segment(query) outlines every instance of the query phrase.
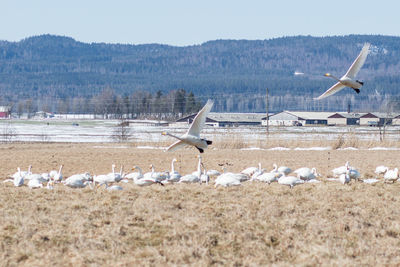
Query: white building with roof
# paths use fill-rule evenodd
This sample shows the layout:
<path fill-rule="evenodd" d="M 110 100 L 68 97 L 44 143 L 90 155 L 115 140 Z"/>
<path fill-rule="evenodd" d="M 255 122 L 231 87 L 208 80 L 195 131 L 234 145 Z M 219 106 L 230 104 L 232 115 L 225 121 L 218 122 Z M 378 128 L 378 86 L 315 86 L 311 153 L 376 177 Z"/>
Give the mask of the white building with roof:
<path fill-rule="evenodd" d="M 261 121 L 265 114 L 261 113 L 224 113 L 210 112 L 206 119 L 206 125 L 217 127 L 226 127 L 245 126 L 243 125 L 252 126 L 257 126 L 261 125 Z M 173 126 L 191 124 L 194 118 L 198 114 L 192 114 L 190 115 L 179 119 L 174 123 L 169 126 Z"/>
<path fill-rule="evenodd" d="M 269 122 L 268 120 L 269 125 L 274 126 L 285 126 L 306 125 L 328 125 L 328 117 L 334 114 L 334 112 L 310 112 L 288 111 L 283 111 L 269 116 Z M 268 118 L 264 117 L 262 123 L 263 127 L 267 125 L 267 119 Z"/>

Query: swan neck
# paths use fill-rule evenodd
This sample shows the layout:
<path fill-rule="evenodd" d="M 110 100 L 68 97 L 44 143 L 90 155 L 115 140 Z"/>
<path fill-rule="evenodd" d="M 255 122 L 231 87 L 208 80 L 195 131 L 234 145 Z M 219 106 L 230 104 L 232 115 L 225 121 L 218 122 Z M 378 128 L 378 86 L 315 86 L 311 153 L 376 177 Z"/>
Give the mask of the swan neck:
<path fill-rule="evenodd" d="M 167 131 L 166 135 L 173 137 L 179 140 L 183 140 L 181 138 L 175 135 L 168 132 Z"/>
<path fill-rule="evenodd" d="M 200 177 L 201 171 L 201 167 L 202 159 L 200 155 L 199 158 L 198 167 L 197 170 Z"/>
<path fill-rule="evenodd" d="M 335 76 L 331 75 L 327 76 L 335 80 L 340 82 L 340 79 Z"/>
<path fill-rule="evenodd" d="M 173 174 L 175 170 L 174 169 L 174 160 L 172 160 L 171 165 L 171 171 Z"/>

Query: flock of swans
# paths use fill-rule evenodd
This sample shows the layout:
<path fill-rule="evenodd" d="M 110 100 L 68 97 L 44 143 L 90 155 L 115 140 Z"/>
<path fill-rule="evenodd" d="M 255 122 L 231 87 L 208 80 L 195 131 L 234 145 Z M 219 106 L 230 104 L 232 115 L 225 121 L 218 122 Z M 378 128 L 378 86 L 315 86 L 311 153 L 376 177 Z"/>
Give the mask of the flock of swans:
<path fill-rule="evenodd" d="M 239 173 L 228 172 L 225 166 L 222 173 L 215 170 L 210 170 L 206 171 L 200 154 L 197 169 L 193 173 L 182 175 L 174 169 L 174 164 L 177 160 L 173 159 L 171 165 L 171 170 L 163 172 L 156 172 L 153 165 L 151 165 L 151 172 L 143 173 L 141 168 L 135 165 L 133 169 L 135 171 L 124 175 L 122 166 L 119 172 L 115 172 L 115 164 L 112 165 L 112 172 L 108 174 L 93 176 L 89 173 L 76 174 L 64 179 L 62 172 L 62 164 L 58 171 L 54 170 L 48 173 L 36 174 L 32 173 L 30 165 L 28 171 L 22 171 L 18 167 L 18 171 L 4 182 L 11 182 L 16 186 L 23 186 L 26 180 L 28 188 L 43 188 L 46 182 L 46 189 L 53 189 L 55 184 L 59 183 L 72 188 L 83 188 L 89 185 L 92 189 L 96 184 L 100 186 L 104 185 L 108 190 L 122 190 L 123 188 L 116 184 L 120 182 L 129 182 L 131 179 L 135 185 L 142 186 L 148 186 L 154 184 L 193 183 L 203 183 L 208 184 L 211 178 L 215 178 L 214 182 L 215 186 L 236 186 L 241 184 L 246 181 L 256 181 L 268 183 L 276 182 L 280 184 L 292 187 L 309 182 L 319 182 L 318 177 L 320 177 L 315 168 L 305 167 L 295 170 L 291 176 L 292 171 L 289 167 L 273 165 L 274 168 L 270 171 L 261 168 L 261 163 L 256 167 L 249 167 Z M 212 141 L 201 138 L 200 133 L 205 124 L 206 118 L 212 108 L 214 103 L 212 100 L 208 100 L 204 107 L 199 111 L 186 133 L 180 136 L 165 132 L 161 134 L 179 139 L 168 147 L 166 151 L 175 151 L 185 146 L 193 146 L 202 154 L 208 146 L 212 144 Z M 338 82 L 316 99 L 322 99 L 337 92 L 346 87 L 353 88 L 358 94 L 363 83 L 354 79 L 364 63 L 369 52 L 370 44 L 365 44 L 359 55 L 344 76 L 339 79 L 328 73 L 324 75 L 333 78 Z M 349 183 L 351 179 L 360 179 L 360 173 L 348 163 L 331 171 L 336 178 L 326 178 L 329 180 L 337 180 L 344 184 Z M 376 170 L 376 175 L 383 175 L 384 181 L 388 181 L 395 182 L 398 178 L 398 169 L 390 170 L 383 166 L 378 166 Z M 378 181 L 377 179 L 366 179 L 365 182 L 370 183 Z"/>
<path fill-rule="evenodd" d="M 131 173 L 124 173 L 122 165 L 118 173 L 114 170 L 116 165 L 112 164 L 112 172 L 106 174 L 93 176 L 89 173 L 74 174 L 64 179 L 62 173 L 63 165 L 61 165 L 58 171 L 54 170 L 47 173 L 32 173 L 32 166 L 29 166 L 28 171 L 23 171 L 18 167 L 16 172 L 3 182 L 11 182 L 15 187 L 26 186 L 32 189 L 39 188 L 53 189 L 56 183 L 62 185 L 73 188 L 84 188 L 88 186 L 93 189 L 96 187 L 104 186 L 107 190 L 123 190 L 122 183 L 130 183 L 131 181 L 138 186 L 149 186 L 155 184 L 163 185 L 187 183 L 198 184 L 204 184 L 208 185 L 212 180 L 215 187 L 219 186 L 223 187 L 238 186 L 245 182 L 261 182 L 270 184 L 274 182 L 291 187 L 306 183 L 318 183 L 321 176 L 315 168 L 303 167 L 292 171 L 290 167 L 273 165 L 273 169 L 269 171 L 261 166 L 260 162 L 257 167 L 249 167 L 238 173 L 228 172 L 225 165 L 222 169 L 222 173 L 216 170 L 207 170 L 203 164 L 201 155 L 198 156 L 197 170 L 185 175 L 181 175 L 175 168 L 174 164 L 179 161 L 174 158 L 171 163 L 171 171 L 156 172 L 154 166 L 150 165 L 151 171 L 144 173 L 139 166 L 134 166 Z M 361 176 L 359 171 L 346 162 L 346 164 L 332 170 L 333 178 L 327 178 L 328 181 L 338 181 L 343 184 L 347 184 L 352 180 L 360 180 Z M 367 183 L 374 183 L 380 180 L 376 179 L 382 176 L 384 182 L 389 182 L 394 183 L 399 177 L 399 173 L 398 168 L 391 170 L 384 166 L 378 166 L 375 171 L 377 177 L 373 179 L 364 179 L 363 181 Z"/>

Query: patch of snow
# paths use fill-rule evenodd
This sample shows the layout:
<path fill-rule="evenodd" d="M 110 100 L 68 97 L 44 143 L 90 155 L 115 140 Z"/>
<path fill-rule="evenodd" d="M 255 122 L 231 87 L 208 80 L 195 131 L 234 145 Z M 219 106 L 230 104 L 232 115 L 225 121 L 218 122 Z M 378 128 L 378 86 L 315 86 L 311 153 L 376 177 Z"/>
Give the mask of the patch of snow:
<path fill-rule="evenodd" d="M 347 147 L 345 148 L 340 148 L 336 150 L 358 150 L 358 148 L 351 147 Z"/>
<path fill-rule="evenodd" d="M 331 181 L 339 181 L 339 178 L 326 178 L 326 180 Z"/>
<path fill-rule="evenodd" d="M 298 147 L 293 150 L 302 150 L 311 151 L 309 150 L 320 151 L 330 150 L 333 148 L 329 147 L 316 147 L 302 148 Z"/>
<path fill-rule="evenodd" d="M 399 150 L 399 148 L 391 147 L 387 148 L 389 147 L 375 147 L 367 149 L 370 150 Z"/>
<path fill-rule="evenodd" d="M 364 183 L 371 184 L 379 182 L 379 180 L 374 178 L 370 178 L 372 179 L 367 179 L 363 180 Z"/>
<path fill-rule="evenodd" d="M 266 150 L 261 148 L 255 147 L 250 147 L 248 148 L 243 148 L 240 150 Z"/>
<path fill-rule="evenodd" d="M 319 183 L 322 182 L 316 179 L 312 179 L 305 182 L 308 183 Z"/>
<path fill-rule="evenodd" d="M 135 148 L 142 149 L 158 149 L 163 150 L 167 148 L 168 147 L 161 147 L 147 146 L 138 146 Z"/>
<path fill-rule="evenodd" d="M 113 148 L 124 149 L 129 147 L 127 146 L 93 146 L 93 148 Z"/>
<path fill-rule="evenodd" d="M 290 148 L 282 147 L 276 147 L 268 149 L 269 150 L 284 151 L 290 150 Z"/>

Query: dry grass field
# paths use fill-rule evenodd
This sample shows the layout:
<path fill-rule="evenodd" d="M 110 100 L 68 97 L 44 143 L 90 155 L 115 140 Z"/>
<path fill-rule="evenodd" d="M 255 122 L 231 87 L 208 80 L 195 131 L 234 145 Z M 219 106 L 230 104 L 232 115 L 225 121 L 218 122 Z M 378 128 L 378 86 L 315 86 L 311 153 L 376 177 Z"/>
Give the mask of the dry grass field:
<path fill-rule="evenodd" d="M 366 150 L 350 151 L 247 151 L 228 148 L 206 151 L 203 158 L 206 168 L 219 169 L 218 164 L 231 163 L 230 170 L 238 171 L 261 162 L 264 168 L 272 168 L 273 163 L 289 166 L 293 169 L 304 166 L 315 167 L 323 175 L 321 183 L 300 185 L 292 189 L 276 184 L 269 185 L 256 182 L 248 182 L 236 188 L 217 188 L 196 184 L 156 185 L 141 188 L 131 184 L 122 184 L 125 190 L 110 192 L 103 188 L 91 189 L 72 189 L 57 184 L 53 190 L 40 189 L 32 190 L 26 187 L 15 188 L 9 183 L 0 183 L 0 266 L 81 266 L 102 265 L 113 266 L 218 265 L 241 266 L 280 265 L 400 265 L 400 183 L 386 184 L 381 182 L 372 185 L 353 181 L 348 185 L 325 180 L 331 169 L 343 165 L 347 160 L 361 171 L 363 177 L 371 178 L 376 165 L 384 164 L 392 168 L 400 165 L 400 151 L 370 151 Z M 197 162 L 195 150 L 184 150 L 171 154 L 160 150 L 140 149 L 112 144 L 4 144 L 0 145 L 0 173 L 4 179 L 15 171 L 18 166 L 25 170 L 32 163 L 35 174 L 57 168 L 64 163 L 64 177 L 86 171 L 96 174 L 110 173 L 112 163 L 130 168 L 135 164 L 146 170 L 151 162 L 158 170 L 170 169 L 170 160 L 175 156 L 181 161 L 175 165 L 181 173 L 189 173 L 195 170 Z"/>

